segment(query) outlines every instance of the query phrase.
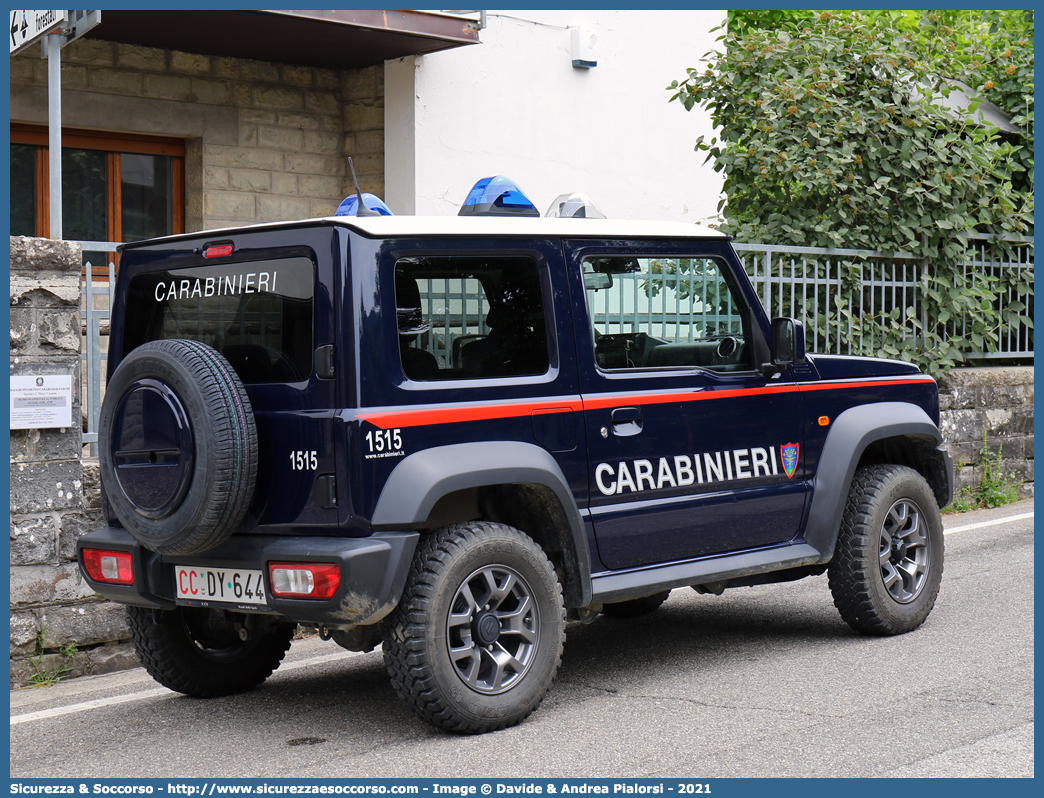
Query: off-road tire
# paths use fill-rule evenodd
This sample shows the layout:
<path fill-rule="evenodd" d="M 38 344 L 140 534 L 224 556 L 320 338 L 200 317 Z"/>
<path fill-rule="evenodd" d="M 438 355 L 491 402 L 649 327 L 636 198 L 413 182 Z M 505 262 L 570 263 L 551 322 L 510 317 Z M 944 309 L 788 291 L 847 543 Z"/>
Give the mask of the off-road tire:
<path fill-rule="evenodd" d="M 628 618 L 650 613 L 656 610 L 667 600 L 671 591 L 668 590 L 648 596 L 614 603 L 604 604 L 600 612 L 606 616 L 618 618 Z"/>
<path fill-rule="evenodd" d="M 126 530 L 148 550 L 166 554 L 186 554 L 206 551 L 225 541 L 243 522 L 254 496 L 258 458 L 258 445 L 254 416 L 245 388 L 228 361 L 212 347 L 196 341 L 175 339 L 145 343 L 122 360 L 108 384 L 99 424 L 99 457 L 102 481 L 110 506 Z M 159 453 L 175 462 L 176 487 L 162 486 L 160 498 L 150 504 L 151 494 L 140 487 L 136 495 L 128 469 L 130 460 L 155 460 L 156 452 L 149 452 L 148 418 L 140 419 L 126 409 L 136 392 L 168 392 L 171 416 L 184 423 L 180 446 Z M 125 441 L 132 441 L 129 453 L 119 449 Z M 120 428 L 125 428 L 124 442 L 117 440 Z"/>
<path fill-rule="evenodd" d="M 911 631 L 923 623 L 931 611 L 938 595 L 943 569 L 944 548 L 942 522 L 934 495 L 922 476 L 911 468 L 895 465 L 875 465 L 860 469 L 855 476 L 847 499 L 835 552 L 828 569 L 828 578 L 835 605 L 846 622 L 858 632 L 873 635 L 894 635 Z"/>
<path fill-rule="evenodd" d="M 209 698 L 244 692 L 264 682 L 279 665 L 290 646 L 296 626 L 291 623 L 275 624 L 263 631 L 253 633 L 245 642 L 241 640 L 232 628 L 210 630 L 206 624 L 208 609 L 181 607 L 169 611 L 128 606 L 128 618 L 134 647 L 141 663 L 155 680 L 169 689 L 194 697 Z"/>
<path fill-rule="evenodd" d="M 565 637 L 565 614 L 561 586 L 552 565 L 538 545 L 520 530 L 502 524 L 475 522 L 444 527 L 420 540 L 400 603 L 385 622 L 384 658 L 395 691 L 421 718 L 435 726 L 460 733 L 482 733 L 512 726 L 524 720 L 538 707 L 551 686 L 561 661 Z"/>

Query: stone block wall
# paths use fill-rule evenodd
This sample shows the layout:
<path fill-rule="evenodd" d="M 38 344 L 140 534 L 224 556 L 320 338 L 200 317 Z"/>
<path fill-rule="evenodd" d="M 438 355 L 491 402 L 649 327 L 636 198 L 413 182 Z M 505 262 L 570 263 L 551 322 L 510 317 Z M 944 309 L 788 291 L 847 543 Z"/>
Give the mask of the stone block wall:
<path fill-rule="evenodd" d="M 991 455 L 1000 452 L 1004 472 L 1021 479 L 1020 497 L 1033 497 L 1034 472 L 1034 375 L 1032 366 L 988 368 L 955 369 L 940 380 L 941 426 L 944 438 L 955 465 L 955 490 L 976 485 L 981 475 L 981 452 L 984 440 Z"/>
<path fill-rule="evenodd" d="M 177 137 L 186 140 L 185 179 L 186 231 L 331 215 L 343 197 L 354 192 L 345 156 L 352 156 L 362 189 L 384 196 L 384 74 L 382 66 L 351 70 L 330 70 L 173 51 L 81 38 L 62 49 L 63 126 Z M 46 62 L 35 47 L 11 59 L 11 119 L 16 122 L 46 124 Z"/>
<path fill-rule="evenodd" d="M 12 430 L 10 442 L 11 489 L 10 494 L 10 647 L 12 684 L 26 684 L 35 672 L 31 656 L 45 672 L 67 667 L 66 676 L 131 667 L 137 662 L 127 642 L 129 635 L 123 609 L 105 602 L 85 585 L 76 564 L 76 540 L 100 521 L 97 465 L 82 462 L 82 430 L 78 423 L 67 429 Z M 11 237 L 11 305 L 10 374 L 15 375 L 73 374 L 73 420 L 80 420 L 80 288 L 81 254 L 79 245 L 45 239 Z"/>

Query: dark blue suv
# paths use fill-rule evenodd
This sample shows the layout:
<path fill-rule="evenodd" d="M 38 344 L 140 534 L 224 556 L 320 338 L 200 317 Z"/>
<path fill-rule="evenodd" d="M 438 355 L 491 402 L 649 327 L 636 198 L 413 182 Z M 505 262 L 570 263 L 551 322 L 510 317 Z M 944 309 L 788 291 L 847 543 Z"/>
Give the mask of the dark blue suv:
<path fill-rule="evenodd" d="M 460 732 L 483 732 L 517 724 L 541 704 L 561 661 L 567 621 L 653 612 L 674 588 L 690 586 L 702 593 L 826 574 L 839 612 L 854 629 L 879 636 L 910 631 L 925 621 L 935 602 L 944 566 L 940 508 L 952 498 L 952 463 L 940 446 L 938 394 L 933 380 L 905 362 L 806 354 L 802 324 L 790 318 L 768 319 L 726 236 L 688 225 L 581 219 L 341 217 L 184 235 L 124 245 L 112 314 L 108 381 L 99 439 L 107 526 L 80 539 L 80 561 L 92 589 L 128 606 L 135 647 L 150 674 L 173 690 L 196 696 L 224 695 L 257 686 L 280 664 L 297 624 L 308 624 L 347 649 L 367 652 L 380 644 L 396 690 L 425 721 Z"/>

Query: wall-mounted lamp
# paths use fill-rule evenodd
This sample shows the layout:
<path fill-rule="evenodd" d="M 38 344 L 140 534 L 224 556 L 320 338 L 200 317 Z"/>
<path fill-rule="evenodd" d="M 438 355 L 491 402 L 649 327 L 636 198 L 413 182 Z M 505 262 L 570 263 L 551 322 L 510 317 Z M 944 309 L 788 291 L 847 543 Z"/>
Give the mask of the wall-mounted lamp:
<path fill-rule="evenodd" d="M 597 66 L 597 54 L 596 50 L 597 35 L 574 28 L 570 30 L 571 36 L 571 51 L 572 67 L 580 69 L 589 69 Z"/>

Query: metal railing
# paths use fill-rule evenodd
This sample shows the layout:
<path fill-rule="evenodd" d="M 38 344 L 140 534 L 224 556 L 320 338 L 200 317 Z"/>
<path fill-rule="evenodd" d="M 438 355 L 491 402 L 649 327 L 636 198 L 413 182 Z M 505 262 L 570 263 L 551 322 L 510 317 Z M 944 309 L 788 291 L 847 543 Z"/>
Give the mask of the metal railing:
<path fill-rule="evenodd" d="M 670 343 L 689 343 L 708 336 L 742 332 L 742 317 L 720 272 L 712 259 L 662 259 L 658 261 L 666 270 L 613 275 L 614 288 L 587 294 L 589 316 L 597 331 L 604 333 L 635 333 L 640 331 Z"/>
<path fill-rule="evenodd" d="M 440 359 L 446 368 L 460 366 L 461 345 L 470 340 L 487 335 L 490 330 L 485 321 L 490 307 L 477 278 L 427 278 L 416 280 L 422 301 L 422 314 L 432 325 L 424 348 Z"/>
<path fill-rule="evenodd" d="M 901 325 L 906 336 L 914 338 L 920 335 L 914 320 L 924 328 L 928 326 L 927 310 L 922 293 L 922 281 L 932 271 L 929 264 L 907 252 L 888 253 L 864 250 L 733 243 L 744 266 L 770 316 L 794 316 L 805 321 L 809 350 L 822 353 L 851 354 L 874 352 L 881 343 L 864 333 L 855 336 L 849 318 L 840 312 L 835 297 L 847 295 L 850 301 L 846 308 L 856 318 L 879 318 L 899 307 L 899 319 L 888 323 Z M 990 236 L 973 235 L 962 263 L 957 265 L 972 285 L 978 280 L 1003 287 L 997 293 L 996 310 L 1001 311 L 1017 298 L 1012 283 L 1033 281 L 1033 238 L 1008 240 L 1009 252 L 1005 258 L 994 255 Z M 997 352 L 968 352 L 968 356 L 975 359 L 1034 358 L 1032 325 L 1002 317 Z M 942 327 L 951 338 L 963 337 L 969 320 L 957 314 Z M 1021 315 L 1032 318 L 1032 307 Z"/>
<path fill-rule="evenodd" d="M 1033 239 L 1010 240 L 1010 256 L 1000 260 L 992 253 L 989 236 L 971 236 L 973 243 L 969 247 L 966 260 L 961 264 L 965 277 L 980 275 L 991 278 L 1003 287 L 997 294 L 998 305 L 1005 306 L 1017 300 L 1029 305 L 1023 315 L 1033 318 L 1032 298 L 1027 304 L 1025 296 L 1019 297 L 1014 287 L 1014 283 L 1025 282 L 1032 284 L 1034 275 L 1033 248 Z M 1026 324 L 1015 324 L 1005 321 L 999 332 L 999 352 L 983 354 L 984 358 L 1034 357 L 1033 327 Z M 961 336 L 966 332 L 967 317 L 953 320 L 949 327 L 951 334 L 956 335 L 959 325 Z"/>
<path fill-rule="evenodd" d="M 86 428 L 83 435 L 83 443 L 91 445 L 92 454 L 96 453 L 100 412 L 105 380 L 105 365 L 107 360 L 108 326 L 115 280 L 116 267 L 108 255 L 116 250 L 117 242 L 77 241 L 82 246 L 84 267 L 81 300 L 82 331 L 84 336 L 81 357 L 83 380 L 83 412 L 86 419 Z M 96 276 L 95 271 L 104 271 L 104 276 Z M 101 345 L 104 336 L 106 346 Z"/>
<path fill-rule="evenodd" d="M 893 307 L 913 310 L 912 317 L 924 320 L 925 309 L 919 286 L 928 266 L 908 253 L 885 253 L 873 251 L 735 243 L 735 247 L 769 315 L 805 317 L 809 351 L 844 354 L 873 351 L 875 341 L 853 336 L 842 317 L 834 312 L 834 297 L 848 284 L 859 283 L 863 290 L 852 293 L 858 304 L 850 309 L 856 315 L 874 315 Z M 84 334 L 83 363 L 86 428 L 83 443 L 96 445 L 107 355 L 108 325 L 116 270 L 108 255 L 118 247 L 116 242 L 82 241 L 85 269 L 81 308 Z M 484 320 L 488 308 L 481 296 L 463 291 L 463 286 L 450 286 L 449 281 L 430 282 L 420 287 L 430 309 L 441 301 L 445 316 L 438 325 L 443 356 L 450 358 L 454 337 L 488 333 Z M 988 238 L 975 237 L 963 266 L 966 276 L 1012 277 L 1033 282 L 1033 238 L 1014 242 L 1014 258 L 998 259 L 992 254 Z M 972 354 L 978 358 L 1032 358 L 1034 354 L 1032 327 L 1003 321 L 998 352 Z M 963 334 L 965 319 L 957 318 L 948 324 L 953 335 Z M 1007 304 L 1015 297 L 1010 286 L 998 294 L 998 302 Z M 911 326 L 907 333 L 913 337 L 918 332 Z M 104 278 L 93 274 L 103 268 Z M 719 319 L 731 325 L 732 319 Z"/>

